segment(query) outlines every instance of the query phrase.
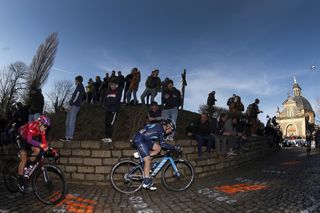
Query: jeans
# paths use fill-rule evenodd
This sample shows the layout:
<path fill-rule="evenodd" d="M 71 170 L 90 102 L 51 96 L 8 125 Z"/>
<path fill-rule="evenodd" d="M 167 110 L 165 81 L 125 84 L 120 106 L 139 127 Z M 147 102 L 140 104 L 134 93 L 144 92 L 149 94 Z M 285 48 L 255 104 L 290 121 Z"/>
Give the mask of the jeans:
<path fill-rule="evenodd" d="M 73 138 L 75 127 L 77 113 L 79 112 L 80 108 L 80 106 L 77 106 L 74 105 L 70 106 L 70 109 L 67 114 L 66 125 L 66 127 L 65 138 L 72 139 L 74 139 Z"/>
<path fill-rule="evenodd" d="M 218 135 L 214 135 L 215 141 L 215 149 L 217 153 L 217 154 L 222 155 L 226 155 L 227 153 L 227 137 L 225 136 Z"/>
<path fill-rule="evenodd" d="M 29 122 L 37 120 L 40 116 L 40 113 L 36 113 L 34 114 L 30 114 L 29 117 Z"/>
<path fill-rule="evenodd" d="M 164 119 L 168 119 L 168 118 L 172 119 L 175 123 L 175 125 L 177 120 L 178 114 L 178 109 L 177 107 L 173 107 L 175 108 L 167 109 L 163 110 L 162 113 L 162 118 Z M 174 137 L 174 133 L 170 135 L 172 136 L 173 137 Z"/>
<path fill-rule="evenodd" d="M 141 99 L 141 103 L 144 104 L 145 104 L 145 97 L 151 94 L 151 102 L 153 102 L 157 94 L 157 88 L 146 88 L 140 97 Z"/>
<path fill-rule="evenodd" d="M 133 95 L 134 100 L 133 98 L 134 101 L 134 104 L 137 104 L 138 102 L 136 94 L 138 92 L 134 90 L 132 91 L 128 90 L 126 94 L 127 102 L 125 102 L 129 104 L 131 99 L 131 92 Z"/>
<path fill-rule="evenodd" d="M 202 157 L 202 146 L 206 145 L 206 152 L 209 153 L 210 153 L 212 147 L 213 149 L 213 143 L 214 139 L 213 136 L 209 135 L 208 136 L 204 136 L 196 134 L 194 134 L 190 137 L 193 137 L 191 138 L 197 141 L 198 152 L 198 156 L 201 157 Z"/>

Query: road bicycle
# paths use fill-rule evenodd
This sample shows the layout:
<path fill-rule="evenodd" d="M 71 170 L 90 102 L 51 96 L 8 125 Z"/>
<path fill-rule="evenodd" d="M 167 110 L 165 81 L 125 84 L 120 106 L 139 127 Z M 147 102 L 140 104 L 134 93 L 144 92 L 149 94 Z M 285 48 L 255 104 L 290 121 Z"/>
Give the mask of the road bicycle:
<path fill-rule="evenodd" d="M 189 188 L 192 184 L 195 178 L 195 174 L 193 166 L 187 161 L 180 158 L 182 152 L 178 153 L 175 151 L 168 151 L 163 155 L 158 155 L 153 157 L 153 162 L 151 165 L 151 172 L 150 177 L 155 178 L 161 171 L 161 182 L 164 187 L 168 190 L 172 191 L 179 192 L 183 191 Z M 139 158 L 139 162 L 131 159 L 125 159 L 121 160 L 114 165 L 111 170 L 110 175 L 110 180 L 113 187 L 118 191 L 122 193 L 129 194 L 134 193 L 141 189 L 143 184 L 144 171 L 143 168 L 144 162 L 140 155 Z"/>
<path fill-rule="evenodd" d="M 36 198 L 45 204 L 49 205 L 53 205 L 58 203 L 62 201 L 65 197 L 68 191 L 66 182 L 62 171 L 56 164 L 61 155 L 52 147 L 49 147 L 47 151 L 41 150 L 39 154 L 36 159 L 35 163 L 27 165 L 24 169 L 24 175 L 28 182 L 32 182 L 32 189 Z M 4 165 L 2 173 L 5 185 L 8 191 L 12 193 L 16 193 L 19 191 L 18 184 L 18 173 L 19 159 L 11 159 Z M 29 158 L 33 155 L 28 155 Z"/>

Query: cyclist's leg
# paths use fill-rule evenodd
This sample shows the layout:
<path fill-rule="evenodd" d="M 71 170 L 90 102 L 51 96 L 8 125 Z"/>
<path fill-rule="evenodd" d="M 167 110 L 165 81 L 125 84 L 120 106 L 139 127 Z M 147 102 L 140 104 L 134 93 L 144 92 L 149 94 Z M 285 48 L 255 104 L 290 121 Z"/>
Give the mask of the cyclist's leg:
<path fill-rule="evenodd" d="M 34 162 L 35 161 L 37 156 L 38 156 L 40 152 L 40 148 L 32 146 L 31 148 L 32 150 L 32 156 L 30 158 L 31 162 Z"/>
<path fill-rule="evenodd" d="M 19 176 L 23 176 L 23 174 L 24 168 L 26 164 L 28 157 L 27 159 L 27 154 L 26 150 L 20 150 L 19 153 L 20 157 L 20 161 L 18 169 L 18 174 Z"/>
<path fill-rule="evenodd" d="M 160 153 L 161 149 L 161 147 L 158 143 L 154 143 L 151 152 L 150 150 L 150 155 L 151 157 L 156 155 Z"/>

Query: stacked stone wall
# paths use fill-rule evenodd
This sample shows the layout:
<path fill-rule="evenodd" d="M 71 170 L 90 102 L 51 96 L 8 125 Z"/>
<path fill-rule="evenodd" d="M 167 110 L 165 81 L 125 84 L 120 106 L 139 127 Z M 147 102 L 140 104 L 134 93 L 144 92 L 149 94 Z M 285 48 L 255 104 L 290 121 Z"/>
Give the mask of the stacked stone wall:
<path fill-rule="evenodd" d="M 58 149 L 62 156 L 58 165 L 64 172 L 68 182 L 75 182 L 83 184 L 105 185 L 109 185 L 109 176 L 112 166 L 121 159 L 127 159 L 132 158 L 133 154 L 136 150 L 131 145 L 129 141 L 115 141 L 111 144 L 107 144 L 99 141 L 74 141 L 66 143 L 58 141 L 54 141 L 50 144 L 57 149 Z M 239 155 L 229 158 L 221 160 L 216 158 L 212 158 L 199 160 L 197 154 L 197 145 L 196 141 L 190 140 L 180 140 L 170 143 L 174 145 L 178 144 L 182 146 L 183 150 L 183 154 L 182 158 L 189 160 L 195 169 L 196 177 L 203 177 L 215 174 L 225 170 L 234 168 L 250 162 L 255 159 L 264 157 L 272 152 L 269 139 L 265 137 L 251 137 L 249 143 L 249 150 Z M 2 167 L 5 161 L 10 158 L 17 158 L 17 150 L 16 145 L 12 144 L 10 145 L 0 147 L 0 167 Z M 203 151 L 205 151 L 205 147 L 203 147 Z M 160 178 L 159 173 L 157 178 Z"/>

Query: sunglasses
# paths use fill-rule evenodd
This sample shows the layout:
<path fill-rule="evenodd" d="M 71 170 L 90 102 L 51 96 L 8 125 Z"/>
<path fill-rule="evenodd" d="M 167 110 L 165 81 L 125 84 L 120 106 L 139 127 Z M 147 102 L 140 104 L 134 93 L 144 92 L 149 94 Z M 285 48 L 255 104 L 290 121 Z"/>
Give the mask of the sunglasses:
<path fill-rule="evenodd" d="M 42 124 L 43 127 L 48 128 L 48 125 L 44 124 Z"/>

